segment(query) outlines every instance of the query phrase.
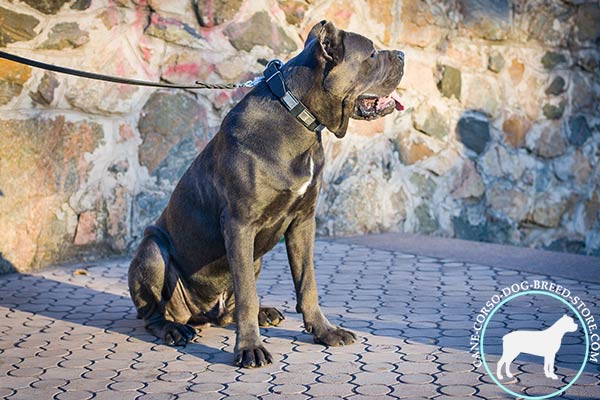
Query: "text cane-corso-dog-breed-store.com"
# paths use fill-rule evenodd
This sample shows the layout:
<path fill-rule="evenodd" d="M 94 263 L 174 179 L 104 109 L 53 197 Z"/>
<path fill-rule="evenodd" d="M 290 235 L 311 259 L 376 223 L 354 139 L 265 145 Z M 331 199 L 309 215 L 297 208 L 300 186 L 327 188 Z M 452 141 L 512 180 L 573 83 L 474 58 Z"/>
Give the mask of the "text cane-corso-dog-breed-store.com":
<path fill-rule="evenodd" d="M 261 306 L 257 297 L 256 280 L 261 269 L 261 258 L 284 237 L 296 293 L 297 311 L 302 314 L 305 329 L 314 336 L 315 342 L 330 346 L 348 345 L 356 340 L 355 334 L 331 324 L 320 309 L 314 271 L 315 212 L 324 162 L 321 131 L 325 127 L 339 138 L 345 136 L 350 118 L 372 120 L 402 109 L 396 90 L 404 73 L 404 52 L 396 50 L 377 50 L 372 41 L 358 34 L 337 29 L 331 22 L 322 21 L 314 26 L 307 37 L 303 51 L 284 65 L 280 62 L 272 62 L 266 67 L 264 80 L 252 90 L 226 115 L 217 134 L 197 157 L 179 181 L 166 208 L 155 223 L 147 228 L 129 268 L 129 288 L 134 303 L 148 330 L 171 345 L 184 345 L 195 336 L 194 325 L 236 323 L 235 365 L 246 367 L 259 367 L 272 362 L 272 357 L 261 342 L 259 326 L 273 326 L 280 323 L 284 316 L 276 309 Z"/>

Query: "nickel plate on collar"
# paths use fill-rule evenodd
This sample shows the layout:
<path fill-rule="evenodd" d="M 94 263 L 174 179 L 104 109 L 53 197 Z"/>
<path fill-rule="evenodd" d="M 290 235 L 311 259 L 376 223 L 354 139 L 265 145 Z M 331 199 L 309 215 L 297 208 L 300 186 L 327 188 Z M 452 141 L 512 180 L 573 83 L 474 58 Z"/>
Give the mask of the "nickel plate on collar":
<path fill-rule="evenodd" d="M 285 94 L 281 99 L 288 109 L 289 110 L 293 109 L 299 102 L 298 101 L 288 90 Z"/>
<path fill-rule="evenodd" d="M 304 122 L 305 125 L 308 126 L 315 122 L 315 118 L 310 113 L 307 109 L 305 109 L 296 117 L 299 119 Z"/>

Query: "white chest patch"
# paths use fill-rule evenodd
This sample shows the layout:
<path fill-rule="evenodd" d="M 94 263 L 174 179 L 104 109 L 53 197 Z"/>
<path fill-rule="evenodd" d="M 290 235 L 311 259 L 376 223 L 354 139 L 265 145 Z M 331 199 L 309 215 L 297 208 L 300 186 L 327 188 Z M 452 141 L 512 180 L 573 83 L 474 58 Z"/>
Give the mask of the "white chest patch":
<path fill-rule="evenodd" d="M 297 192 L 299 195 L 303 195 L 305 193 L 313 179 L 314 175 L 314 162 L 311 156 L 310 158 L 310 176 L 305 183 L 304 183 L 298 188 Z"/>

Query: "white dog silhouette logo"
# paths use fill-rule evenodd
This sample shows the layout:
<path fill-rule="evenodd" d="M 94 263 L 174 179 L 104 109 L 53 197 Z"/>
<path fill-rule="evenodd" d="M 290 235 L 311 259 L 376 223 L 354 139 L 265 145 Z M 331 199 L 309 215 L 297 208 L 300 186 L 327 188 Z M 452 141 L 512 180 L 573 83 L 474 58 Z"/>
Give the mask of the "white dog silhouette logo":
<path fill-rule="evenodd" d="M 521 353 L 525 353 L 544 357 L 544 373 L 547 378 L 558 379 L 554 371 L 555 356 L 559 349 L 564 335 L 568 332 L 574 332 L 579 328 L 576 322 L 570 316 L 564 315 L 547 329 L 539 331 L 513 331 L 503 336 L 503 349 L 502 356 L 497 365 L 497 375 L 499 379 L 503 379 L 501 371 L 502 366 L 505 366 L 506 374 L 509 379 L 513 377 L 510 371 L 510 363 Z"/>

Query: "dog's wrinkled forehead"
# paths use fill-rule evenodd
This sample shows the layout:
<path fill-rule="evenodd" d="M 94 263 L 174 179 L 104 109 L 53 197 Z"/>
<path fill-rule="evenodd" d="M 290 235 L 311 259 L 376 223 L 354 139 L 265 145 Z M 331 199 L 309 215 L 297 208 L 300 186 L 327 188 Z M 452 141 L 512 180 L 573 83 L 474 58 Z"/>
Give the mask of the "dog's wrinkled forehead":
<path fill-rule="evenodd" d="M 349 58 L 357 61 L 361 61 L 370 56 L 375 49 L 373 41 L 357 33 L 344 31 L 344 39 L 343 41 L 345 49 L 345 59 Z"/>
<path fill-rule="evenodd" d="M 361 95 L 364 92 L 371 92 L 380 96 L 385 96 L 395 89 L 403 73 L 402 68 L 397 61 L 390 50 L 382 50 L 377 48 L 372 40 L 359 34 L 351 32 L 344 32 L 344 56 L 343 63 L 349 72 L 346 75 L 351 86 L 351 91 Z"/>

